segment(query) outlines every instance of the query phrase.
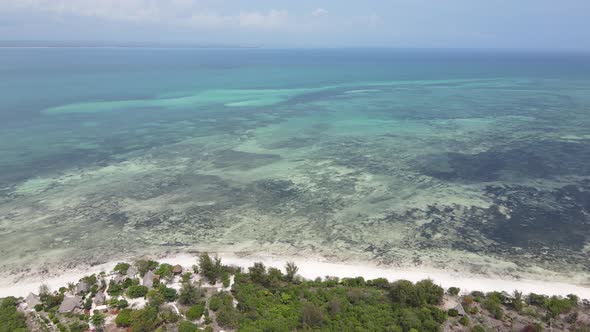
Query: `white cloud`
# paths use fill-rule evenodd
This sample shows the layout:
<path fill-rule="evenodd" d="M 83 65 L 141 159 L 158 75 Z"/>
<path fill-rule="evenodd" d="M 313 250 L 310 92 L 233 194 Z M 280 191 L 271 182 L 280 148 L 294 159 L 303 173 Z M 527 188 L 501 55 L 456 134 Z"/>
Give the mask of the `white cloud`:
<path fill-rule="evenodd" d="M 252 27 L 271 28 L 280 26 L 286 23 L 288 18 L 288 12 L 281 10 L 271 10 L 266 13 L 257 12 L 243 12 L 239 14 L 239 22 L 240 26 L 248 27 Z"/>
<path fill-rule="evenodd" d="M 313 10 L 311 14 L 314 17 L 318 17 L 323 16 L 328 14 L 328 11 L 326 9 L 322 8 L 317 8 Z"/>
<path fill-rule="evenodd" d="M 91 17 L 108 20 L 171 25 L 214 28 L 233 27 L 265 28 L 263 29 L 278 28 L 286 24 L 289 15 L 287 11 L 272 9 L 264 11 L 243 11 L 232 14 L 221 14 L 206 8 L 203 0 L 169 0 L 165 1 L 157 0 L 0 0 L 0 10 L 20 10 L 42 12 L 56 16 L 74 16 Z"/>

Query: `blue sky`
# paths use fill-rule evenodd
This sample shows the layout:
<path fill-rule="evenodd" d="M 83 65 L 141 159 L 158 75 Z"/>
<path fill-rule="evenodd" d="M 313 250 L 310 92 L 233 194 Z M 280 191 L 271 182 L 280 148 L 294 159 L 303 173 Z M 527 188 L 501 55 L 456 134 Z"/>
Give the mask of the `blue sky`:
<path fill-rule="evenodd" d="M 359 1 L 337 0 L 92 0 L 0 0 L 0 40 L 94 40 L 223 43 L 285 47 L 361 47 L 366 46 L 387 47 L 486 48 L 590 49 L 590 0 L 365 0 Z"/>

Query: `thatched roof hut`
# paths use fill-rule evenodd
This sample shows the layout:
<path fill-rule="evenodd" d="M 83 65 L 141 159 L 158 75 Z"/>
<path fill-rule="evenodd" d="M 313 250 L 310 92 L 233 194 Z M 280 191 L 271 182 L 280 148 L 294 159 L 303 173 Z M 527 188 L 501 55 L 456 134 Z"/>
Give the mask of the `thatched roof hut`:
<path fill-rule="evenodd" d="M 177 275 L 181 274 L 183 271 L 183 270 L 182 266 L 178 265 L 175 265 L 173 268 L 172 272 Z"/>
<path fill-rule="evenodd" d="M 73 311 L 77 308 L 81 308 L 83 303 L 82 297 L 78 296 L 74 296 L 72 297 L 65 297 L 60 306 L 58 310 L 58 312 L 63 313 L 71 312 Z"/>
<path fill-rule="evenodd" d="M 105 304 L 106 298 L 106 297 L 103 291 L 96 293 L 95 298 L 94 296 L 94 301 L 93 301 L 96 306 L 101 306 Z"/>
<path fill-rule="evenodd" d="M 126 276 L 129 278 L 135 278 L 138 272 L 133 266 L 130 266 L 127 271 Z"/>
<path fill-rule="evenodd" d="M 126 276 L 119 273 L 117 273 L 113 278 L 112 280 L 117 284 L 119 284 L 125 281 L 127 278 Z"/>
<path fill-rule="evenodd" d="M 33 309 L 36 305 L 41 304 L 41 301 L 39 296 L 35 294 L 31 293 L 29 293 L 25 300 L 26 303 L 28 308 Z"/>
<path fill-rule="evenodd" d="M 155 280 L 156 276 L 151 270 L 147 272 L 146 272 L 145 276 L 144 274 L 142 285 L 149 288 L 152 288 L 153 286 L 154 278 Z"/>
<path fill-rule="evenodd" d="M 76 294 L 80 295 L 78 294 L 88 293 L 90 287 L 87 282 L 83 281 L 82 281 L 78 283 L 76 287 Z"/>

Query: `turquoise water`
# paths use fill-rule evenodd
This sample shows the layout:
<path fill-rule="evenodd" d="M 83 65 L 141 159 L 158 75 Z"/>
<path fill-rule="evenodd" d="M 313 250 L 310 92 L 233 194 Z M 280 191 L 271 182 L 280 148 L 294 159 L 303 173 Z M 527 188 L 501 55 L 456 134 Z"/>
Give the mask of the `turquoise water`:
<path fill-rule="evenodd" d="M 583 54 L 550 54 L 482 51 L 404 50 L 118 49 L 48 49 L 0 49 L 0 250 L 6 267 L 79 260 L 98 262 L 124 255 L 135 255 L 155 251 L 198 249 L 284 255 L 314 255 L 346 259 L 364 259 L 388 264 L 465 268 L 472 272 L 523 273 L 535 270 L 589 272 L 590 241 L 590 56 Z"/>

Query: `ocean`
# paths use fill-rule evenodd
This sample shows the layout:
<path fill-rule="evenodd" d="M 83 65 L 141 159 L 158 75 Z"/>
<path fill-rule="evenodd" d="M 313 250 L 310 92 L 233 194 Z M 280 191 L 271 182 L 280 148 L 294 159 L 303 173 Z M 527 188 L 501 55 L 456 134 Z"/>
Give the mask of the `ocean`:
<path fill-rule="evenodd" d="M 96 264 L 121 257 L 194 250 L 324 258 L 337 261 L 364 261 L 391 266 L 460 270 L 466 273 L 556 278 L 576 276 L 589 281 L 590 259 L 590 54 L 530 51 L 359 49 L 12 48 L 0 49 L 0 265 L 8 272 L 47 269 L 57 265 Z"/>

